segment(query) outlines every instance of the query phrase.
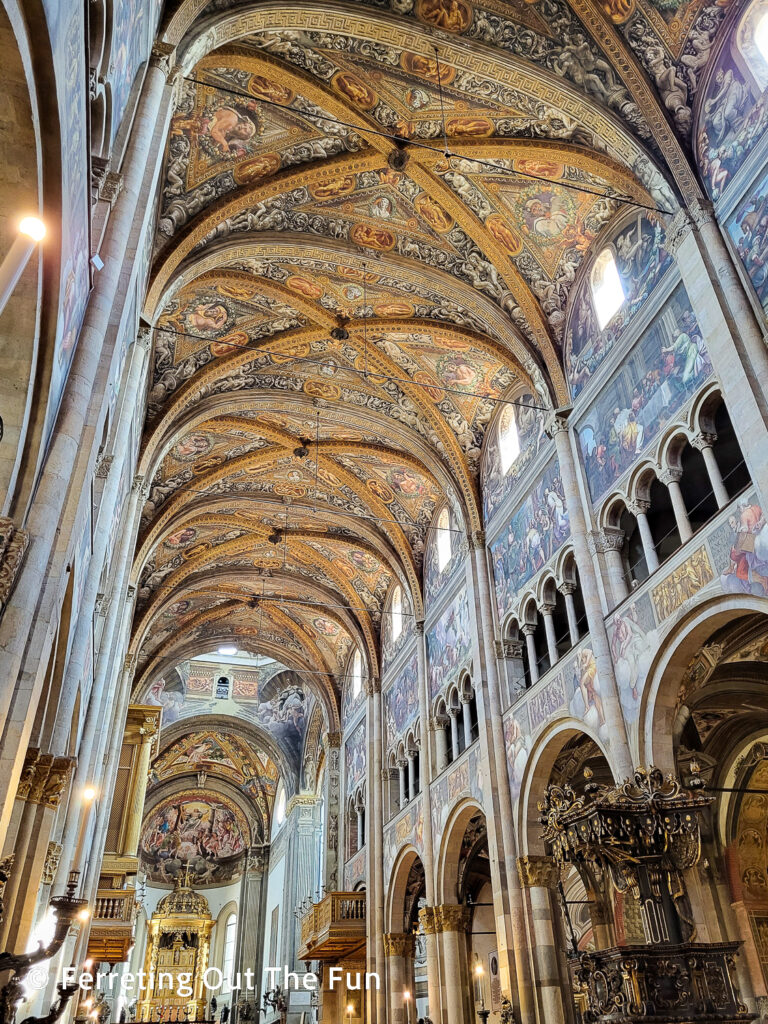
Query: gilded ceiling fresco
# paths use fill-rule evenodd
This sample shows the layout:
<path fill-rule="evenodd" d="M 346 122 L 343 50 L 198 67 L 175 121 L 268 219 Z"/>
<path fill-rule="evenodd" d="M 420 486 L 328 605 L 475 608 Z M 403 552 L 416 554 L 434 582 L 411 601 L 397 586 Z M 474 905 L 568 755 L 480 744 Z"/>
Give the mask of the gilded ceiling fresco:
<path fill-rule="evenodd" d="M 523 468 L 535 457 L 549 410 L 572 401 L 666 271 L 664 229 L 681 193 L 699 188 L 686 168 L 694 98 L 728 0 L 371 0 L 339 10 L 317 3 L 270 5 L 213 0 L 180 46 L 184 66 L 170 127 L 152 270 L 144 313 L 153 326 L 153 374 L 141 461 L 143 515 L 133 576 L 138 600 L 131 647 L 138 683 L 177 717 L 217 702 L 175 669 L 225 643 L 274 660 L 295 674 L 295 688 L 317 700 L 330 730 L 340 728 L 343 685 L 355 647 L 364 653 L 372 676 L 397 670 L 425 608 L 461 570 L 469 539 L 506 500 Z M 604 332 L 596 332 L 584 285 L 595 246 L 607 239 L 614 248 L 630 305 Z M 497 473 L 493 446 L 500 399 L 526 396 L 517 427 L 527 446 L 511 473 Z M 454 526 L 449 564 L 439 570 L 429 532 L 447 500 Z M 404 628 L 394 639 L 387 604 L 396 584 L 403 588 Z M 239 692 L 230 698 L 240 710 L 260 705 Z"/>

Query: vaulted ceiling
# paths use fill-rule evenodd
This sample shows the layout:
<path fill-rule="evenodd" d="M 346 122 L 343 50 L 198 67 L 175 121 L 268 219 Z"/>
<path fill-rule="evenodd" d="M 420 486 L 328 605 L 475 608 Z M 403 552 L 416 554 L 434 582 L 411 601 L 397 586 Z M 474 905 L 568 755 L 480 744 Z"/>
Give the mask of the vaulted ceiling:
<path fill-rule="evenodd" d="M 422 556 L 434 510 L 449 497 L 468 531 L 482 529 L 478 468 L 483 439 L 502 397 L 530 390 L 542 406 L 568 402 L 561 350 L 568 300 L 586 254 L 630 205 L 663 220 L 699 189 L 688 158 L 695 93 L 726 6 L 719 0 L 484 0 L 381 0 L 369 3 L 297 2 L 285 4 L 184 0 L 172 12 L 164 33 L 182 67 L 158 207 L 153 264 L 143 313 L 155 328 L 149 409 L 140 470 L 149 486 L 134 570 L 139 595 L 132 645 L 142 671 L 159 658 L 189 657 L 229 639 L 305 673 L 333 726 L 349 652 L 359 644 L 376 675 L 385 596 L 394 580 L 406 588 L 414 615 L 422 615 Z"/>

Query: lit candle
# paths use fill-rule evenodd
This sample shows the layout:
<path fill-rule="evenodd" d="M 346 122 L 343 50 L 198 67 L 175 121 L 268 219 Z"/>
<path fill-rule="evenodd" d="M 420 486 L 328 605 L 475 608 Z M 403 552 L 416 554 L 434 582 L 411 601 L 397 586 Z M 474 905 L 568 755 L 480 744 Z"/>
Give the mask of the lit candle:
<path fill-rule="evenodd" d="M 19 225 L 18 234 L 0 267 L 0 313 L 3 310 L 30 257 L 36 246 L 45 236 L 45 225 L 38 217 L 24 217 Z"/>

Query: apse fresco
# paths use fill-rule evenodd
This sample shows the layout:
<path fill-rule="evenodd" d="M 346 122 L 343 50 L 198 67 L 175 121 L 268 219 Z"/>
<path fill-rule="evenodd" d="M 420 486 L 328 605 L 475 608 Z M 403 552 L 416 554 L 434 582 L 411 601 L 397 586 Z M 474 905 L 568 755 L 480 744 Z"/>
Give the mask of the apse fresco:
<path fill-rule="evenodd" d="M 764 138 L 768 122 L 768 95 L 745 69 L 743 57 L 736 61 L 730 47 L 724 47 L 701 103 L 697 144 L 701 175 L 712 200 L 718 201 L 727 190 L 735 174 Z"/>
<path fill-rule="evenodd" d="M 764 170 L 762 176 L 747 190 L 747 194 L 726 221 L 726 228 L 736 248 L 737 252 L 764 311 L 768 314 L 768 170 Z"/>
<path fill-rule="evenodd" d="M 244 813 L 235 803 L 219 795 L 214 796 L 201 789 L 168 797 L 149 812 L 142 831 L 140 857 L 150 881 L 161 883 L 173 883 L 178 877 L 191 887 L 225 884 L 233 880 L 239 872 L 243 855 L 250 845 L 250 830 Z"/>
<path fill-rule="evenodd" d="M 365 778 L 366 770 L 366 721 L 364 717 L 346 741 L 345 746 L 346 793 L 350 794 L 357 784 Z"/>
<path fill-rule="evenodd" d="M 471 660 L 472 646 L 468 598 L 466 589 L 462 588 L 453 598 L 437 621 L 426 633 L 427 674 L 430 694 L 432 698 L 436 697 L 457 674 L 459 670 L 467 665 Z"/>
<path fill-rule="evenodd" d="M 515 406 L 502 406 L 501 415 L 514 415 L 521 452 L 504 473 L 502 469 L 499 447 L 498 418 L 488 435 L 483 458 L 482 485 L 484 520 L 487 526 L 500 506 L 512 492 L 526 469 L 544 447 L 548 440 L 545 431 L 545 411 L 541 408 L 533 408 L 541 404 L 530 392 L 524 392 L 514 398 Z"/>
<path fill-rule="evenodd" d="M 418 679 L 418 660 L 415 652 L 399 671 L 395 680 L 383 693 L 383 703 L 386 743 L 387 750 L 404 736 L 407 729 L 417 719 L 419 712 Z"/>
<path fill-rule="evenodd" d="M 603 330 L 599 328 L 592 301 L 589 274 L 585 276 L 571 301 L 565 344 L 565 364 L 573 399 L 584 388 L 599 366 L 617 342 L 624 329 L 643 304 L 672 262 L 672 258 L 664 247 L 664 231 L 660 219 L 651 214 L 638 213 L 620 231 L 607 241 L 613 252 L 616 265 L 624 290 L 625 300 L 621 308 Z"/>
<path fill-rule="evenodd" d="M 513 605 L 516 595 L 523 587 L 555 554 L 570 535 L 569 517 L 557 460 L 553 460 L 544 470 L 538 483 L 527 496 L 519 509 L 512 515 L 506 528 L 491 547 L 497 606 L 500 620 L 503 620 Z"/>
<path fill-rule="evenodd" d="M 189 734 L 169 747 L 153 763 L 150 775 L 150 783 L 156 783 L 177 775 L 204 770 L 214 772 L 227 778 L 248 791 L 256 786 L 268 793 L 274 793 L 277 777 L 277 768 L 267 755 L 261 756 L 235 734 L 225 734 L 212 730 L 206 730 Z"/>
<path fill-rule="evenodd" d="M 580 422 L 578 432 L 589 489 L 593 500 L 598 500 L 627 469 L 634 464 L 638 456 L 657 436 L 666 423 L 712 373 L 712 365 L 697 322 L 684 287 L 681 283 L 611 381 L 604 387 L 598 400 Z"/>

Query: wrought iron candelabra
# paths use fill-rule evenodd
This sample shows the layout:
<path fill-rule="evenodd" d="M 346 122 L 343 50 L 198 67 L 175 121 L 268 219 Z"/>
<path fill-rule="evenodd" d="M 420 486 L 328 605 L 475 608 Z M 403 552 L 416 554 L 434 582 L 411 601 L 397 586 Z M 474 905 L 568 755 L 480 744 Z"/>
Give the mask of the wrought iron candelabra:
<path fill-rule="evenodd" d="M 36 965 L 52 958 L 58 953 L 74 920 L 87 905 L 87 901 L 74 897 L 78 886 L 80 871 L 71 871 L 69 877 L 65 894 L 51 899 L 50 905 L 56 914 L 54 935 L 47 945 L 39 944 L 37 949 L 24 953 L 0 952 L 0 976 L 11 970 L 11 976 L 0 990 L 0 1024 L 14 1024 L 18 1006 L 24 997 L 23 983 L 30 970 Z M 59 995 L 48 1014 L 42 1017 L 28 1017 L 21 1024 L 53 1024 L 61 1015 L 78 988 L 77 984 L 66 985 L 58 984 Z"/>

